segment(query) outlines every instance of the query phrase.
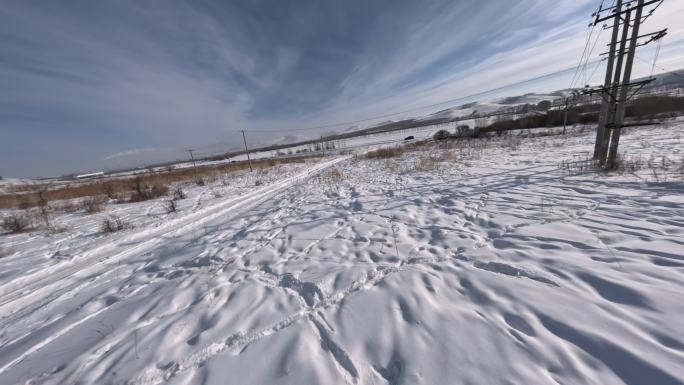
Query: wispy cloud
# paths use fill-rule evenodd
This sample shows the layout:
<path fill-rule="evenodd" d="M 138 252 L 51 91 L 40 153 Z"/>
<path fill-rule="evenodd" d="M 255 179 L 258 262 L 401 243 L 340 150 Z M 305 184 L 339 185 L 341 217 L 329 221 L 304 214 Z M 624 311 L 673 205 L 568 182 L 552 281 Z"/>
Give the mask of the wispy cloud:
<path fill-rule="evenodd" d="M 128 158 L 134 156 L 136 157 L 140 155 L 145 154 L 156 153 L 164 151 L 168 151 L 171 149 L 165 148 L 162 149 L 158 148 L 142 148 L 138 149 L 132 149 L 108 155 L 104 159 L 105 161 L 122 159 Z"/>
<path fill-rule="evenodd" d="M 108 166 L 115 159 L 102 154 L 124 154 L 135 149 L 178 149 L 193 147 L 206 153 L 239 147 L 236 129 L 270 129 L 285 137 L 296 129 L 380 115 L 455 98 L 575 66 L 586 39 L 588 16 L 599 1 L 483 0 L 478 2 L 445 0 L 418 2 L 406 0 L 306 2 L 183 0 L 170 0 L 156 5 L 135 1 L 62 3 L 12 0 L 4 2 L 0 15 L 0 173 L 14 175 L 43 175 Z M 671 27 L 668 43 L 662 47 L 661 61 L 674 69 L 684 66 L 680 45 L 684 38 L 684 26 L 677 21 L 684 15 L 683 2 L 665 2 L 648 24 Z M 526 91 L 542 91 L 566 87 L 572 74 L 565 73 L 530 84 Z M 250 133 L 251 142 L 267 141 L 274 135 Z M 170 158 L 182 157 L 182 150 L 157 151 Z M 148 157 L 152 152 L 127 154 L 130 159 Z M 643 62 L 637 68 L 637 74 L 651 71 Z M 646 58 L 652 51 L 642 50 Z"/>

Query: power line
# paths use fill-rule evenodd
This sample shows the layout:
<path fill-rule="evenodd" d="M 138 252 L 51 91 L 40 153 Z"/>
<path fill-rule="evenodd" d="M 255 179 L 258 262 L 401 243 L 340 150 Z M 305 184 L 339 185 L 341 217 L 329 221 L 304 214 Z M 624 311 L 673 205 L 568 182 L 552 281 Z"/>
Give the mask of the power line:
<path fill-rule="evenodd" d="M 573 88 L 580 68 L 581 67 L 585 57 L 590 42 L 591 36 L 592 35 L 595 28 L 595 24 L 591 29 L 586 41 L 582 54 L 579 61 L 572 78 L 569 88 Z M 602 1 L 601 5 L 604 2 Z"/>
<path fill-rule="evenodd" d="M 590 33 L 589 33 L 581 56 L 570 84 L 570 88 L 574 88 L 577 80 L 579 80 L 579 74 L 586 71 L 586 67 L 591 56 L 594 50 L 602 31 L 600 30 L 592 47 L 590 52 L 588 54 L 587 52 L 593 33 L 596 27 L 596 23 L 592 23 Z M 604 2 L 604 0 L 602 0 L 598 8 L 598 13 L 601 10 Z M 582 67 L 582 71 L 579 71 L 580 67 Z M 615 0 L 613 2 L 614 5 Z"/>
<path fill-rule="evenodd" d="M 658 40 L 657 45 L 656 51 L 654 55 L 653 64 L 652 64 L 650 76 L 652 77 L 654 72 L 655 68 L 657 62 L 661 47 L 661 44 L 662 40 Z"/>
<path fill-rule="evenodd" d="M 597 60 L 596 64 L 591 74 L 587 79 L 587 83 L 591 82 L 591 80 L 602 62 L 602 60 Z"/>
<path fill-rule="evenodd" d="M 590 51 L 585 61 L 584 67 L 582 71 L 584 73 L 586 73 L 586 68 L 590 59 L 590 58 L 593 53 L 600 38 L 601 34 L 603 30 L 601 29 L 598 34 Z M 585 77 L 585 79 L 587 83 L 589 79 L 586 79 Z"/>
<path fill-rule="evenodd" d="M 655 64 L 654 66 L 659 69 L 663 71 L 665 71 L 671 74 L 672 75 L 682 78 L 684 78 L 684 75 L 681 74 L 672 70 L 662 67 L 661 65 Z M 653 63 L 640 57 L 635 55 L 635 58 L 642 62 L 646 64 L 651 64 Z"/>

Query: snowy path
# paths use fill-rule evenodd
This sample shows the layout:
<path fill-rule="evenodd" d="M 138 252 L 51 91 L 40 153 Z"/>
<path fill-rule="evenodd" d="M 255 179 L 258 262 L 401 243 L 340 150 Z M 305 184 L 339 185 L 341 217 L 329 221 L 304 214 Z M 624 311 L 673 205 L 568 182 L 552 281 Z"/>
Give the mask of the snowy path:
<path fill-rule="evenodd" d="M 116 239 L 86 251 L 71 261 L 23 275 L 0 283 L 0 311 L 3 315 L 0 321 L 0 336 L 3 348 L 0 358 L 0 376 L 14 366 L 24 361 L 32 365 L 33 356 L 50 343 L 70 333 L 102 312 L 109 306 L 123 297 L 102 293 L 128 292 L 127 296 L 133 297 L 148 284 L 144 281 L 132 289 L 129 277 L 148 262 L 139 260 L 140 256 L 151 255 L 154 249 L 169 247 L 169 243 L 176 242 L 179 248 L 205 234 L 213 222 L 230 221 L 246 210 L 275 197 L 298 183 L 303 183 L 313 175 L 344 160 L 343 156 L 311 167 L 300 173 L 283 179 L 275 183 L 169 221 L 156 228 L 137 231 L 121 239 Z M 34 326 L 32 319 L 39 319 L 36 323 L 44 323 L 43 315 L 55 307 L 60 314 L 50 317 L 47 327 L 41 327 L 27 335 L 23 332 L 9 338 L 5 336 L 17 327 L 25 328 Z M 96 309 L 88 308 L 81 312 L 84 303 L 99 301 L 106 296 L 105 305 Z M 12 357 L 14 346 L 21 346 L 22 353 Z M 94 291 L 95 295 L 83 294 L 86 288 Z M 114 290 L 120 279 L 124 281 L 122 286 Z M 82 297 L 87 298 L 85 302 L 78 301 Z"/>
<path fill-rule="evenodd" d="M 684 384 L 684 331 L 679 325 L 684 317 L 684 188 L 682 182 L 646 183 L 633 176 L 607 177 L 558 169 L 556 161 L 587 149 L 587 137 L 568 138 L 563 149 L 553 145 L 559 138 L 533 139 L 513 151 L 493 144 L 478 157 L 443 163 L 428 172 L 417 167 L 425 153 L 415 152 L 393 161 L 336 159 L 247 195 L 216 204 L 134 235 L 130 232 L 98 246 L 97 251 L 70 251 L 78 256 L 53 267 L 0 281 L 0 384 L 33 381 L 38 383 L 189 384 L 418 384 Z M 651 132 L 654 145 L 679 153 L 684 126 Z M 639 131 L 624 134 L 624 148 L 642 151 Z M 342 173 L 342 181 L 332 180 L 323 169 L 333 166 Z M 40 259 L 27 251 L 23 257 Z"/>

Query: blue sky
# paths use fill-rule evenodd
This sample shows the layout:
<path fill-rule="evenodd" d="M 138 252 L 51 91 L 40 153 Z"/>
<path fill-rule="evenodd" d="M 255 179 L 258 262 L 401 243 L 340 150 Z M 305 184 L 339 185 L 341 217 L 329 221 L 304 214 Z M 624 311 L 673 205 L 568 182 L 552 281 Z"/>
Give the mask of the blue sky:
<path fill-rule="evenodd" d="M 91 171 L 184 157 L 184 148 L 196 148 L 201 155 L 237 148 L 241 142 L 236 130 L 246 129 L 253 144 L 284 136 L 319 135 L 333 128 L 306 131 L 302 128 L 352 121 L 417 108 L 394 119 L 432 111 L 421 107 L 547 74 L 557 75 L 503 90 L 499 96 L 535 91 L 542 92 L 567 87 L 587 36 L 589 17 L 600 1 L 570 0 L 479 0 L 417 1 L 399 0 L 281 1 L 175 0 L 161 1 L 5 0 L 0 10 L 0 176 L 45 176 L 72 172 Z M 684 68 L 682 23 L 684 2 L 667 0 L 644 28 L 653 30 L 667 26 L 672 30 L 662 48 L 659 64 L 671 69 Z M 635 75 L 649 74 L 649 65 L 638 65 Z M 643 50 L 643 56 L 650 59 L 650 50 Z"/>

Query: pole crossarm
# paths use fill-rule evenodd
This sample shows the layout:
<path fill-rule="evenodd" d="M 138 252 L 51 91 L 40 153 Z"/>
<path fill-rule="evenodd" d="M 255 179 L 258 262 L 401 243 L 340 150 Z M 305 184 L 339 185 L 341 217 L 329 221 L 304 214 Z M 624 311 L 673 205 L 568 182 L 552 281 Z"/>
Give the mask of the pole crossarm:
<path fill-rule="evenodd" d="M 667 28 L 664 29 L 659 31 L 658 31 L 645 34 L 638 36 L 637 39 L 643 38 L 645 37 L 652 36 L 650 40 L 645 43 L 646 44 L 650 43 L 650 42 L 658 40 L 662 38 L 666 35 L 667 35 Z M 626 41 L 631 41 L 632 39 L 631 37 L 626 39 Z M 610 43 L 607 43 L 606 46 L 610 46 Z"/>
<path fill-rule="evenodd" d="M 654 13 L 655 7 L 653 10 L 649 11 L 649 15 L 642 16 L 640 22 L 642 23 L 650 17 Z M 606 24 L 602 25 L 602 30 L 608 30 L 614 28 L 614 26 Z M 619 19 L 623 22 L 618 22 L 618 26 L 620 26 L 624 25 L 624 20 L 621 16 Z M 594 24 L 593 22 L 589 24 L 589 27 L 593 26 Z M 628 23 L 629 26 L 632 27 L 632 23 Z"/>
<path fill-rule="evenodd" d="M 636 40 L 646 37 L 651 37 L 646 41 L 638 42 L 635 47 L 640 47 L 662 39 L 663 37 L 667 35 L 667 27 L 665 29 L 658 31 L 642 35 L 637 37 Z M 605 56 L 610 54 L 609 50 L 600 54 L 600 56 Z M 624 40 L 628 42 L 632 40 L 634 38 L 628 38 Z M 627 52 L 622 52 L 617 55 L 622 55 L 627 54 Z M 611 46 L 610 42 L 607 46 Z M 622 42 L 620 40 L 618 43 Z"/>
<path fill-rule="evenodd" d="M 581 93 L 582 95 L 605 94 L 609 94 L 614 100 L 618 100 L 615 96 L 611 94 L 612 84 L 610 87 L 600 86 L 591 87 L 583 89 Z M 639 80 L 641 81 L 630 82 L 626 84 L 620 85 L 623 87 L 630 87 L 628 88 L 638 87 L 638 90 L 642 88 L 646 85 L 656 80 L 655 78 L 648 78 L 650 79 Z"/>
<path fill-rule="evenodd" d="M 649 5 L 662 2 L 664 0 L 649 0 L 641 4 L 631 7 L 629 6 L 616 12 L 616 6 L 605 8 L 600 9 L 592 15 L 596 18 L 594 22 L 594 26 L 602 22 L 627 13 L 632 11 L 641 7 L 642 8 Z M 613 10 L 610 14 L 602 17 L 602 13 Z"/>

